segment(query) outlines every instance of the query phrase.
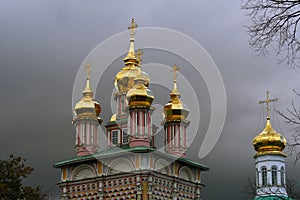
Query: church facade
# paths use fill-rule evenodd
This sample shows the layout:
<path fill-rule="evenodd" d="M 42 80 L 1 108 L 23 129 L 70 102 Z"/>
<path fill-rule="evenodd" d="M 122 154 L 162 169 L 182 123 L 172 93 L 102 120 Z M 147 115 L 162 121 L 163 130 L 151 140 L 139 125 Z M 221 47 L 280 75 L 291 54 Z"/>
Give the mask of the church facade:
<path fill-rule="evenodd" d="M 105 126 L 106 130 L 106 149 L 99 151 L 99 135 L 98 130 L 102 120 L 99 116 L 101 115 L 101 105 L 94 99 L 92 90 L 90 86 L 90 65 L 87 66 L 87 73 L 86 86 L 82 93 L 82 98 L 75 106 L 75 116 L 73 120 L 76 129 L 75 146 L 77 156 L 57 163 L 53 166 L 61 170 L 59 185 L 61 192 L 61 199 L 78 199 L 82 200 L 103 199 L 133 199 L 142 200 L 159 199 L 163 200 L 178 199 L 201 199 L 201 191 L 204 185 L 201 180 L 202 172 L 209 170 L 206 166 L 186 158 L 188 126 L 190 122 L 187 118 L 189 111 L 180 98 L 180 93 L 177 88 L 176 72 L 180 69 L 175 65 L 173 69 L 174 75 L 173 89 L 170 94 L 170 98 L 164 107 L 162 124 L 165 132 L 164 140 L 165 152 L 157 151 L 154 144 L 154 137 L 156 129 L 152 124 L 152 114 L 154 110 L 152 103 L 154 96 L 149 88 L 150 78 L 148 74 L 142 71 L 141 60 L 142 51 L 135 51 L 134 44 L 135 40 L 134 36 L 136 25 L 133 19 L 129 28 L 131 32 L 129 50 L 124 60 L 124 67 L 116 74 L 114 84 L 117 89 L 114 98 L 116 105 L 116 112 Z"/>

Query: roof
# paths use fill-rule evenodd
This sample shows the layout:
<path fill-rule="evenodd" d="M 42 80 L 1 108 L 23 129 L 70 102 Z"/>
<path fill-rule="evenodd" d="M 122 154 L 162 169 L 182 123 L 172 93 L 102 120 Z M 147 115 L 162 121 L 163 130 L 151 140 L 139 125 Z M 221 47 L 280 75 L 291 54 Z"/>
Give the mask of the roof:
<path fill-rule="evenodd" d="M 161 152 L 149 147 L 145 147 L 143 146 L 130 148 L 129 146 L 121 148 L 119 147 L 112 147 L 94 154 L 83 156 L 79 156 L 59 162 L 53 165 L 56 168 L 58 168 L 69 164 L 73 164 L 78 163 L 85 161 L 90 161 L 98 159 L 103 158 L 120 155 L 121 154 L 126 154 L 131 152 L 138 153 L 147 153 L 152 152 L 160 155 L 161 156 L 176 160 L 180 162 L 182 162 L 192 166 L 197 167 L 204 171 L 208 171 L 210 169 L 209 168 L 199 163 L 189 159 L 172 155 L 167 153 Z"/>
<path fill-rule="evenodd" d="M 253 200 L 292 200 L 294 199 L 284 196 L 277 196 L 272 195 L 268 196 L 263 196 L 257 197 Z"/>

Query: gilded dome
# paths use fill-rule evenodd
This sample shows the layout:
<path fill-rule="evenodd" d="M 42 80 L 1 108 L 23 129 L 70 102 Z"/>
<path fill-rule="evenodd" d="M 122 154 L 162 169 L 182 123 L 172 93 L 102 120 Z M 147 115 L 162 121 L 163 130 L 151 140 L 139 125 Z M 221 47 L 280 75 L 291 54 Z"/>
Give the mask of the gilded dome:
<path fill-rule="evenodd" d="M 116 114 L 113 114 L 111 117 L 110 122 L 116 121 Z"/>
<path fill-rule="evenodd" d="M 102 120 L 99 116 L 101 112 L 101 107 L 99 103 L 93 99 L 93 96 L 94 94 L 90 88 L 90 84 L 89 77 L 87 77 L 86 87 L 85 88 L 83 92 L 82 91 L 83 96 L 80 101 L 76 103 L 74 110 L 75 110 L 75 121 L 79 119 L 86 119 L 84 118 L 94 119 L 98 121 L 100 124 L 102 121 Z"/>
<path fill-rule="evenodd" d="M 281 152 L 284 150 L 286 143 L 286 139 L 280 134 L 275 131 L 270 122 L 270 118 L 267 118 L 267 120 L 266 125 L 263 131 L 253 139 L 253 144 L 254 148 L 257 152 L 256 156 L 268 154 L 277 154 L 286 155 Z"/>
<path fill-rule="evenodd" d="M 189 113 L 189 111 L 186 105 L 180 100 L 180 96 L 171 93 L 170 95 L 171 97 L 170 101 L 164 106 L 164 117 L 166 122 L 173 121 L 187 121 L 186 119 Z"/>
<path fill-rule="evenodd" d="M 171 93 L 170 94 L 170 99 L 168 103 L 164 106 L 163 117 L 164 115 L 164 120 L 165 122 L 176 121 L 189 122 L 186 119 L 189 113 L 189 111 L 187 107 L 180 99 L 181 96 L 177 89 L 177 82 L 176 78 L 177 74 L 176 73 L 179 69 L 180 68 L 176 65 L 175 64 L 173 68 L 174 74 L 173 89 Z"/>
<path fill-rule="evenodd" d="M 140 73 L 140 67 L 138 66 L 126 66 L 120 70 L 115 77 L 115 79 L 114 83 L 119 92 L 126 92 L 130 90 L 133 86 L 135 83 L 134 81 L 137 76 L 141 73 L 141 77 L 145 82 L 145 86 L 148 87 L 150 79 L 148 74 L 142 71 Z"/>
<path fill-rule="evenodd" d="M 151 90 L 150 90 L 146 87 L 144 78 L 140 75 L 138 75 L 136 79 L 135 77 L 134 83 L 135 82 L 134 86 L 128 91 L 126 97 L 128 101 L 129 108 L 144 107 L 150 107 L 154 98 L 154 97 Z"/>

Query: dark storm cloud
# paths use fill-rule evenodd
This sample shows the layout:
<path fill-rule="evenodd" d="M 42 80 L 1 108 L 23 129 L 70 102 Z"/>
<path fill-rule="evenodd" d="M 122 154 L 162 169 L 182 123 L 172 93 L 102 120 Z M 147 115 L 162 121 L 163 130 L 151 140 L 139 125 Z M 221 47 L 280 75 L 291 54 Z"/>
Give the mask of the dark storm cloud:
<path fill-rule="evenodd" d="M 284 109 L 289 103 L 293 89 L 299 85 L 298 72 L 276 67 L 276 57 L 259 58 L 249 49 L 243 25 L 247 22 L 240 8 L 240 1 L 191 1 L 187 2 L 175 1 L 171 2 L 159 1 L 144 2 L 140 1 L 119 1 L 110 3 L 97 1 L 35 1 L 31 0 L 23 1 L 2 0 L 0 4 L 0 61 L 1 71 L 0 75 L 1 109 L 1 158 L 5 158 L 11 153 L 24 156 L 36 170 L 28 181 L 31 184 L 39 184 L 55 194 L 59 191 L 56 186 L 59 176 L 59 172 L 52 168 L 52 164 L 60 160 L 73 156 L 74 135 L 75 131 L 71 124 L 72 114 L 71 108 L 73 83 L 79 66 L 88 53 L 99 43 L 114 34 L 126 30 L 133 15 L 140 27 L 151 26 L 170 28 L 185 33 L 203 45 L 216 63 L 223 77 L 226 89 L 228 101 L 227 116 L 223 132 L 216 146 L 208 156 L 200 161 L 212 169 L 203 175 L 203 180 L 207 187 L 202 191 L 206 200 L 225 199 L 243 199 L 243 187 L 247 182 L 247 178 L 254 176 L 254 161 L 252 157 L 254 153 L 251 144 L 253 138 L 256 133 L 260 108 L 257 104 L 258 100 L 265 98 L 264 93 L 267 89 L 271 89 L 271 97 L 279 97 L 278 107 Z M 197 142 L 192 145 L 190 152 L 193 159 L 198 160 L 197 153 L 198 147 Z M 287 174 L 299 174 L 299 168 L 290 168 Z M 96 92 L 100 102 L 106 98 L 101 97 L 101 92 Z M 104 112 L 102 116 L 108 119 L 111 113 Z M 113 77 L 105 83 L 113 85 Z M 101 83 L 97 87 L 104 87 Z M 114 66 L 119 69 L 123 66 Z M 200 135 L 197 139 L 202 140 Z M 282 125 L 285 131 L 286 127 Z"/>

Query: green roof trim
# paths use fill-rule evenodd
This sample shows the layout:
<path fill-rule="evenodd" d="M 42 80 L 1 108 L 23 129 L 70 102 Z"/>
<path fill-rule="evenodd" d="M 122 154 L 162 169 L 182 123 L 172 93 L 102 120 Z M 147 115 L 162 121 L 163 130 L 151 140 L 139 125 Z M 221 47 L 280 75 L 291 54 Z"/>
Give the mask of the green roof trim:
<path fill-rule="evenodd" d="M 263 196 L 257 197 L 253 200 L 292 200 L 294 199 L 284 196 L 279 196 L 272 195 L 268 196 Z"/>
<path fill-rule="evenodd" d="M 166 153 L 158 151 L 157 150 L 150 147 L 141 146 L 130 148 L 129 145 L 127 146 L 123 146 L 122 148 L 115 146 L 91 155 L 81 156 L 76 157 L 66 160 L 57 163 L 53 165 L 56 168 L 70 164 L 78 163 L 84 161 L 88 161 L 107 157 L 112 156 L 116 156 L 121 154 L 125 154 L 130 152 L 139 153 L 147 153 L 152 152 L 168 158 L 176 160 L 193 166 L 198 167 L 204 171 L 208 171 L 210 169 L 209 168 L 197 162 L 181 157 L 176 156 Z"/>

